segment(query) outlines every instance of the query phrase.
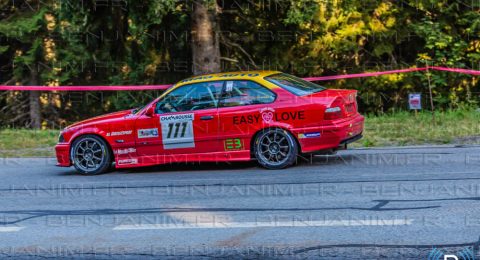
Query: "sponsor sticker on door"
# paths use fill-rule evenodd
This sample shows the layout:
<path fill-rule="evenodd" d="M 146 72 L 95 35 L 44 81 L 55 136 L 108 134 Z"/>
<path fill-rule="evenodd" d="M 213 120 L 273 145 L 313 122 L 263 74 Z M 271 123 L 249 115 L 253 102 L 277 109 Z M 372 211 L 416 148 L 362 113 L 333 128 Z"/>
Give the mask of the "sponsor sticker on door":
<path fill-rule="evenodd" d="M 316 138 L 321 136 L 321 133 L 319 132 L 312 132 L 308 133 L 301 133 L 297 136 L 302 139 L 305 138 Z"/>
<path fill-rule="evenodd" d="M 158 132 L 158 128 L 151 128 L 147 129 L 139 129 L 138 132 L 138 138 L 154 138 L 159 136 Z"/>
<path fill-rule="evenodd" d="M 187 114 L 166 115 L 160 117 L 160 122 L 161 126 L 163 146 L 165 149 L 192 148 L 195 147 L 194 136 L 194 131 L 193 127 L 194 115 L 192 112 Z"/>
<path fill-rule="evenodd" d="M 115 136 L 130 135 L 132 132 L 132 130 L 127 130 L 123 131 L 119 131 L 107 133 L 107 136 Z"/>
<path fill-rule="evenodd" d="M 133 153 L 137 152 L 136 151 L 136 149 L 134 148 L 127 148 L 123 149 L 120 149 L 116 150 L 116 154 L 121 155 Z"/>
<path fill-rule="evenodd" d="M 132 159 L 124 159 L 118 160 L 118 164 L 121 165 L 127 165 L 134 164 L 138 164 L 138 159 L 134 158 Z"/>
<path fill-rule="evenodd" d="M 242 150 L 243 148 L 243 143 L 241 139 L 237 138 L 230 138 L 224 140 L 224 145 L 225 151 L 233 151 Z"/>

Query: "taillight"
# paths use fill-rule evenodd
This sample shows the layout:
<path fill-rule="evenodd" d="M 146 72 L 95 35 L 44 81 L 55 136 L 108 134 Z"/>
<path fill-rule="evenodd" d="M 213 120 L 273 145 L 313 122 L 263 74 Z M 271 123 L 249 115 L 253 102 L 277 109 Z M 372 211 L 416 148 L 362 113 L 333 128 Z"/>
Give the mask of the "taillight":
<path fill-rule="evenodd" d="M 340 107 L 330 107 L 332 108 L 328 108 L 325 110 L 324 119 L 327 120 L 332 120 L 342 118 L 342 111 Z"/>
<path fill-rule="evenodd" d="M 337 98 L 325 111 L 324 115 L 324 119 L 327 120 L 331 120 L 338 119 L 343 117 L 343 113 L 342 109 L 343 103 L 341 98 Z"/>

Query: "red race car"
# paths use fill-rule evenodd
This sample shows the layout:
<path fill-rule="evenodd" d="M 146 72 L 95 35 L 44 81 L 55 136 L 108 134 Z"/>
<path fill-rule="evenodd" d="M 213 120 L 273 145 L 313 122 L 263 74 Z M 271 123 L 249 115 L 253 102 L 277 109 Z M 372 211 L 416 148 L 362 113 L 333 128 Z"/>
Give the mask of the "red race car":
<path fill-rule="evenodd" d="M 114 163 L 116 168 L 125 168 L 155 165 L 177 162 L 205 162 L 248 161 L 254 158 L 264 167 L 270 169 L 282 169 L 295 163 L 297 155 L 341 148 L 362 137 L 364 118 L 357 111 L 356 90 L 337 90 L 329 89 L 284 73 L 273 71 L 247 71 L 197 76 L 180 81 L 152 102 L 140 109 L 126 110 L 97 117 L 73 124 L 62 131 L 55 149 L 59 166 L 68 167 L 72 165 L 82 174 L 98 174 L 107 171 Z"/>

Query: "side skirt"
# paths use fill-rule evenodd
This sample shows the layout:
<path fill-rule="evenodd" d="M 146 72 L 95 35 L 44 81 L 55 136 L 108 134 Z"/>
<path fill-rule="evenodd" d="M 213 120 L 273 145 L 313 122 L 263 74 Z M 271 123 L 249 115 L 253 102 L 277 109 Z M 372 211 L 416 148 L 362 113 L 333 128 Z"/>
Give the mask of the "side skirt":
<path fill-rule="evenodd" d="M 134 156 L 127 158 L 116 158 L 116 168 L 132 168 L 137 167 L 158 165 L 174 163 L 188 163 L 215 162 L 251 161 L 250 150 L 245 150 L 243 151 L 216 152 L 210 153 L 182 154 L 160 155 L 141 156 L 135 157 Z"/>

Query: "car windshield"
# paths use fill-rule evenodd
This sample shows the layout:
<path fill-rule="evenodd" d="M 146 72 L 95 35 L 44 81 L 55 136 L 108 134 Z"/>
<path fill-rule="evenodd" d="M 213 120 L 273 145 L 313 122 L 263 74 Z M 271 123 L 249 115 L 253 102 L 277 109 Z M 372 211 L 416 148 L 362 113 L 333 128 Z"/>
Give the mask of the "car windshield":
<path fill-rule="evenodd" d="M 288 74 L 282 73 L 278 73 L 280 74 L 276 74 L 269 76 L 265 77 L 266 80 L 298 96 L 303 96 L 321 91 L 325 90 L 326 88 L 322 86 L 316 84 L 296 77 Z"/>

